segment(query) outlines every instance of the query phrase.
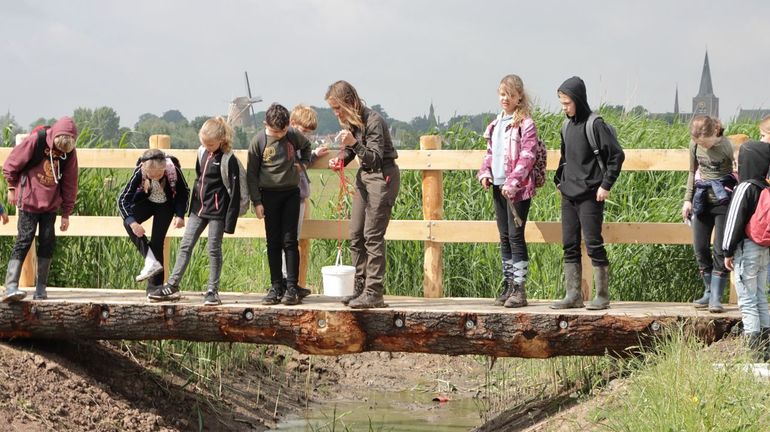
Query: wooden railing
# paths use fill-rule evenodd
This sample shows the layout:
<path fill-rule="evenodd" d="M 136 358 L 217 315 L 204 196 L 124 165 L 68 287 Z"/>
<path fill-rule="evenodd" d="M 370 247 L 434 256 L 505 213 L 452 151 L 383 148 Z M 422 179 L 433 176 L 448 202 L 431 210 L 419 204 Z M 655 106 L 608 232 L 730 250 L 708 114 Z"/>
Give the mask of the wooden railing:
<path fill-rule="evenodd" d="M 423 220 L 392 220 L 385 236 L 387 240 L 411 240 L 425 242 L 424 273 L 424 297 L 439 297 L 443 296 L 441 255 L 443 243 L 495 243 L 499 241 L 495 221 L 479 221 L 443 220 L 442 170 L 478 170 L 484 152 L 480 150 L 441 150 L 439 136 L 423 136 L 420 141 L 422 150 L 399 150 L 398 164 L 402 170 L 420 170 L 423 174 Z M 641 244 L 690 244 L 692 240 L 691 230 L 682 223 L 605 223 L 604 228 L 605 243 Z M 688 164 L 688 151 L 683 150 L 627 150 L 623 171 L 686 171 Z M 133 169 L 144 149 L 77 149 L 80 168 L 120 168 Z M 120 217 L 88 216 L 72 216 L 68 231 L 56 233 L 61 236 L 121 237 L 126 235 Z M 557 222 L 545 222 L 529 221 L 524 235 L 529 243 L 561 243 L 561 224 Z M 303 224 L 301 239 L 336 239 L 339 231 L 338 221 L 308 219 Z M 264 224 L 251 214 L 238 220 L 235 233 L 227 238 L 264 238 Z M 183 167 L 190 168 L 195 166 L 196 150 L 167 149 L 167 152 L 178 157 Z M 584 251 L 583 289 L 587 299 L 591 288 L 590 260 Z M 17 235 L 15 217 L 11 217 L 11 223 L 0 226 L 0 235 L 9 236 Z M 167 148 L 170 140 L 167 136 L 152 136 L 151 147 Z M 559 157 L 558 151 L 550 150 L 548 156 L 548 170 L 555 170 Z M 316 160 L 310 169 L 326 169 L 329 156 Z M 245 164 L 247 156 L 245 150 L 236 150 L 236 155 Z M 34 270 L 31 279 L 22 277 L 21 285 L 30 286 L 34 281 Z M 11 149 L 1 148 L 0 160 L 5 160 Z M 169 237 L 180 237 L 183 230 L 169 230 Z M 302 261 L 307 262 L 307 242 L 305 242 Z M 355 160 L 348 166 L 352 170 L 358 166 Z M 343 232 L 347 234 L 347 221 L 343 221 Z M 301 275 L 301 283 L 305 280 L 306 268 Z M 111 196 L 104 199 L 117 199 Z"/>

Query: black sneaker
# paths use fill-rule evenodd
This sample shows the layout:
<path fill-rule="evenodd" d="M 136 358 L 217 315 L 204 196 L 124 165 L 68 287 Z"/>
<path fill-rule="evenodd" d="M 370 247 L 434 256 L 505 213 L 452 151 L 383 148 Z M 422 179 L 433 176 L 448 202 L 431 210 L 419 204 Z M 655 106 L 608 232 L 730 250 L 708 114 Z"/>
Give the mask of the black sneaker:
<path fill-rule="evenodd" d="M 295 305 L 300 303 L 301 299 L 298 294 L 296 286 L 290 285 L 285 292 L 281 301 L 282 304 L 287 305 Z"/>
<path fill-rule="evenodd" d="M 284 289 L 281 283 L 274 283 L 261 303 L 264 305 L 275 305 L 280 303 L 284 294 Z"/>
<path fill-rule="evenodd" d="M 307 288 L 302 287 L 298 285 L 296 290 L 299 298 L 302 299 L 306 297 L 311 294 L 311 290 Z"/>
<path fill-rule="evenodd" d="M 207 291 L 204 297 L 204 305 L 220 305 L 221 301 L 217 291 Z"/>
<path fill-rule="evenodd" d="M 163 286 L 158 288 L 147 295 L 148 300 L 155 301 L 169 301 L 178 300 L 181 296 L 178 285 L 166 284 Z"/>

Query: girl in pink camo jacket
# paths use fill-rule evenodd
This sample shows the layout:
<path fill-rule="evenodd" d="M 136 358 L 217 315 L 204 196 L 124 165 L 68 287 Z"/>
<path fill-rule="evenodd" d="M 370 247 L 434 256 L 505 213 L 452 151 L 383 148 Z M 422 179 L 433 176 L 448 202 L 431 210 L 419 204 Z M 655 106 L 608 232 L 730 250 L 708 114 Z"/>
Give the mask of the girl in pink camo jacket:
<path fill-rule="evenodd" d="M 487 140 L 487 151 L 477 176 L 485 190 L 492 188 L 497 224 L 500 235 L 500 247 L 504 280 L 501 288 L 502 294 L 496 299 L 495 304 L 507 307 L 521 307 L 527 304 L 525 287 L 528 271 L 528 255 L 524 232 L 532 197 L 536 194 L 534 168 L 536 156 L 535 150 L 538 141 L 536 126 L 531 117 L 531 106 L 521 79 L 515 75 L 507 75 L 502 79 L 498 88 L 499 100 L 502 110 L 495 120 L 487 127 L 484 136 Z"/>

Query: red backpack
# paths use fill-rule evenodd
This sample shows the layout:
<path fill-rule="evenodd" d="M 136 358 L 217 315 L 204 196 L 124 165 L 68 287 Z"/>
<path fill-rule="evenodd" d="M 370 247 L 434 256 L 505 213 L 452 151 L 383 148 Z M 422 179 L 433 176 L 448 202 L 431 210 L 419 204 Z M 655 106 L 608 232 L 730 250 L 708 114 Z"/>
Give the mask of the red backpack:
<path fill-rule="evenodd" d="M 745 229 L 745 234 L 754 242 L 763 247 L 770 247 L 770 188 L 764 187 L 761 193 L 756 208 Z"/>

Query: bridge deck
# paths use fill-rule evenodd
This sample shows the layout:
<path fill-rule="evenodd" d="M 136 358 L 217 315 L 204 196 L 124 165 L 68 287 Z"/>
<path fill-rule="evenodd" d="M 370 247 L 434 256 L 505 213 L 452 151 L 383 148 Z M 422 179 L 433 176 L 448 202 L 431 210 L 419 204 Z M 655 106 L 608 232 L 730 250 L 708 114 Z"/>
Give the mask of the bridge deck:
<path fill-rule="evenodd" d="M 548 307 L 553 301 L 532 300 L 529 307 L 513 309 L 491 306 L 492 299 L 387 297 L 388 309 L 351 310 L 332 298 L 312 294 L 297 306 L 264 306 L 259 303 L 265 294 L 221 293 L 223 304 L 215 307 L 202 305 L 202 293 L 184 291 L 182 299 L 176 302 L 148 303 L 143 291 L 91 289 L 49 288 L 49 300 L 0 304 L 0 338 L 119 339 L 142 340 L 176 339 L 286 345 L 305 353 L 333 355 L 372 351 L 411 352 L 446 354 L 476 354 L 538 358 L 566 355 L 601 355 L 607 352 L 621 353 L 625 350 L 648 342 L 667 327 L 679 323 L 691 328 L 709 342 L 724 337 L 741 319 L 736 306 L 729 306 L 725 314 L 711 314 L 681 303 L 616 302 L 607 311 L 590 311 L 583 309 L 553 310 Z"/>

